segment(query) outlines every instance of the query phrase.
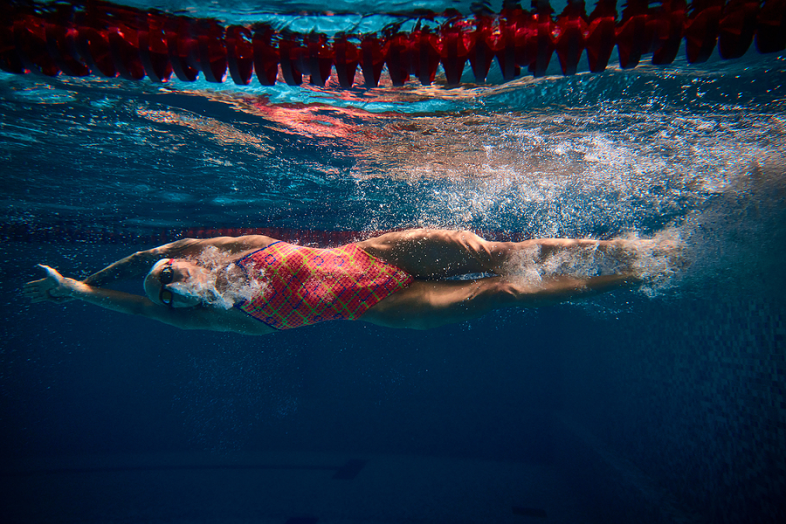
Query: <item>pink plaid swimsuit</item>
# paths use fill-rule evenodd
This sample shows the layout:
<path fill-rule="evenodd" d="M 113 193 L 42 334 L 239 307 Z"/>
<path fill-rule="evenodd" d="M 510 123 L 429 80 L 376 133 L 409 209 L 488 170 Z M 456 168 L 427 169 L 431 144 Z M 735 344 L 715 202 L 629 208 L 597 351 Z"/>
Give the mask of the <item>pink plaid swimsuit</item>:
<path fill-rule="evenodd" d="M 355 244 L 351 244 L 332 249 L 307 248 L 279 241 L 241 258 L 236 264 L 245 269 L 249 278 L 259 278 L 266 284 L 258 297 L 235 306 L 249 315 L 276 329 L 290 329 L 323 321 L 340 319 L 357 320 L 370 308 L 388 296 L 406 287 L 414 280 L 412 276 L 400 269 L 368 254 Z"/>

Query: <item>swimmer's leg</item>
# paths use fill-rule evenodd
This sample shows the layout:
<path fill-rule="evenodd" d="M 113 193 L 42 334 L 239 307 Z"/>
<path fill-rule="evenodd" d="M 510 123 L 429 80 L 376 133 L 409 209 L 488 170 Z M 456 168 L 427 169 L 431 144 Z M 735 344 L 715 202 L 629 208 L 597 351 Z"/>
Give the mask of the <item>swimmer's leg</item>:
<path fill-rule="evenodd" d="M 554 304 L 571 298 L 584 297 L 631 283 L 636 280 L 628 275 L 608 275 L 588 278 L 561 276 L 546 279 L 535 285 L 521 279 L 506 277 L 493 277 L 470 281 L 415 281 L 407 288 L 397 292 L 378 303 L 363 315 L 362 320 L 388 327 L 420 329 L 427 329 L 477 318 L 493 310 L 509 307 L 536 307 Z"/>
<path fill-rule="evenodd" d="M 519 242 L 496 242 L 488 241 L 469 231 L 415 229 L 405 231 L 389 233 L 358 243 L 360 247 L 370 254 L 397 266 L 419 279 L 436 279 L 471 273 L 491 273 L 499 275 L 510 273 L 521 260 L 522 254 L 535 263 L 542 262 L 557 252 L 574 248 L 587 248 L 616 253 L 624 258 L 626 250 L 622 240 L 603 241 L 587 239 L 536 239 Z"/>

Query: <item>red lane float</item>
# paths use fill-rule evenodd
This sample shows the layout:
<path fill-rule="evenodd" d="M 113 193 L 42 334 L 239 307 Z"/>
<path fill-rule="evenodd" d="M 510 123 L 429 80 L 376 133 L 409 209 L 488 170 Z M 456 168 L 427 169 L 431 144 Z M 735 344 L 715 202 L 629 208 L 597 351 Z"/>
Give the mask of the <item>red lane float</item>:
<path fill-rule="evenodd" d="M 386 66 L 393 86 L 402 86 L 414 76 L 425 86 L 434 82 L 440 64 L 449 85 L 460 85 L 468 61 L 476 83 L 485 83 L 492 61 L 496 59 L 505 82 L 519 76 L 523 68 L 536 77 L 544 75 L 555 51 L 563 74 L 575 74 L 585 50 L 590 72 L 603 72 L 616 45 L 621 68 L 636 68 L 644 55 L 651 54 L 653 65 L 669 64 L 675 59 L 684 38 L 688 63 L 706 62 L 717 44 L 720 56 L 725 59 L 742 57 L 755 39 L 757 48 L 762 54 L 786 49 L 786 0 L 694 0 L 689 7 L 684 0 L 663 0 L 653 8 L 648 0 L 628 0 L 619 20 L 615 0 L 598 0 L 594 11 L 587 16 L 583 0 L 571 0 L 563 12 L 555 16 L 547 0 L 533 0 L 533 11 L 506 6 L 498 16 L 483 12 L 464 19 L 453 11 L 439 27 L 434 21 L 435 15 L 422 17 L 408 33 L 395 28 L 379 34 L 339 34 L 330 39 L 325 35 L 278 32 L 266 24 L 224 26 L 214 20 L 192 18 L 98 2 L 33 7 L 6 4 L 0 7 L 0 69 L 8 72 L 79 76 L 92 74 L 138 80 L 146 76 L 155 82 L 166 82 L 174 75 L 181 81 L 194 82 L 200 74 L 209 82 L 222 83 L 228 76 L 238 85 L 249 85 L 254 73 L 261 85 L 274 85 L 278 80 L 293 86 L 302 85 L 304 75 L 312 85 L 325 86 L 334 72 L 341 89 L 354 87 L 359 67 L 366 87 L 378 87 L 382 70 Z"/>
<path fill-rule="evenodd" d="M 334 54 L 333 61 L 339 81 L 340 86 L 345 89 L 351 88 L 354 82 L 355 73 L 360 61 L 360 54 L 357 47 L 352 43 L 348 41 L 346 35 L 339 35 L 334 43 L 333 48 Z"/>
<path fill-rule="evenodd" d="M 150 14 L 147 18 L 147 24 L 143 24 L 138 33 L 138 46 L 141 62 L 148 78 L 155 82 L 164 82 L 168 81 L 174 71 L 168 56 L 168 51 L 166 31 L 166 19 L 160 16 Z"/>
<path fill-rule="evenodd" d="M 248 85 L 251 80 L 253 72 L 254 62 L 253 58 L 254 54 L 253 49 L 252 33 L 249 29 L 241 26 L 231 26 L 227 28 L 225 41 L 226 47 L 228 67 L 233 81 L 238 85 Z"/>
<path fill-rule="evenodd" d="M 616 31 L 615 27 L 617 14 L 615 0 L 599 0 L 594 11 L 589 15 L 589 22 L 585 38 L 588 62 L 590 71 L 596 73 L 604 71 L 607 65 L 616 42 Z"/>
<path fill-rule="evenodd" d="M 760 53 L 768 53 L 780 51 L 786 48 L 786 0 L 766 0 L 761 7 L 757 18 L 756 33 L 756 47 Z"/>
<path fill-rule="evenodd" d="M 652 63 L 656 65 L 664 65 L 672 63 L 678 53 L 684 30 L 687 10 L 686 0 L 663 0 L 660 12 L 653 18 L 654 44 Z"/>

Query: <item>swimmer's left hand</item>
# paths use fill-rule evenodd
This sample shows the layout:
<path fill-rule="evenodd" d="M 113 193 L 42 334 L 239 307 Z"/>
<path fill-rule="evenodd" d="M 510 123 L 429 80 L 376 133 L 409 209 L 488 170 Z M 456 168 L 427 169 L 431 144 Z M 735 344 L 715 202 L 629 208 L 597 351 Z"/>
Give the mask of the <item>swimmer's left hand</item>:
<path fill-rule="evenodd" d="M 55 269 L 45 265 L 39 264 L 38 267 L 44 270 L 47 275 L 44 279 L 28 282 L 23 287 L 23 295 L 34 303 L 49 301 L 59 303 L 69 301 L 74 299 L 70 296 L 65 278 Z"/>

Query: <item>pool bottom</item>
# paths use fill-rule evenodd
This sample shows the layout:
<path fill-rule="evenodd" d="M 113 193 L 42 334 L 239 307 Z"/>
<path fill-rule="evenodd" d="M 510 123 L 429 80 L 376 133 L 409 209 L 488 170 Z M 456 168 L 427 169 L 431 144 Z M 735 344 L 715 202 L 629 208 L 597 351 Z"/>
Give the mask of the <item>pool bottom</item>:
<path fill-rule="evenodd" d="M 173 454 L 61 458 L 18 462 L 13 471 L 0 476 L 7 522 L 138 522 L 201 523 L 205 522 L 298 524 L 428 522 L 433 523 L 502 523 L 541 522 L 582 524 L 589 521 L 579 503 L 551 466 L 399 455 L 355 455 L 315 453 L 270 453 L 246 454 Z"/>

